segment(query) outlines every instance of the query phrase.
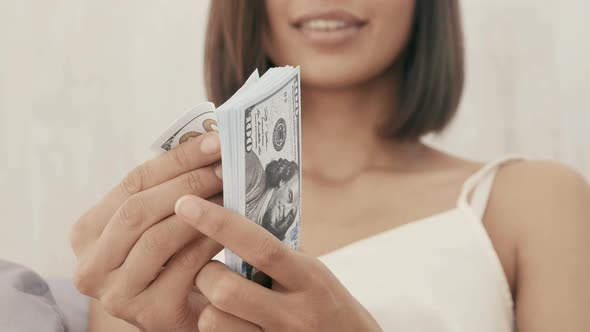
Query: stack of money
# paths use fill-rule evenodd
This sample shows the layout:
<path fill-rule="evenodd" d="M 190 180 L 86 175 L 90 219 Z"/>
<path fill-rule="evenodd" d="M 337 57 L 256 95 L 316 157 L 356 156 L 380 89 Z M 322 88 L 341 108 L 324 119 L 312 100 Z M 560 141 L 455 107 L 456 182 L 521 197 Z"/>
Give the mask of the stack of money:
<path fill-rule="evenodd" d="M 299 68 L 287 66 L 269 69 L 261 78 L 256 70 L 241 88 L 227 101 L 217 109 L 211 102 L 202 103 L 176 120 L 156 141 L 152 146 L 155 151 L 163 152 L 171 149 L 175 146 L 209 131 L 218 131 L 220 136 L 223 171 L 223 186 L 224 206 L 244 216 L 263 227 L 292 249 L 298 249 L 299 243 L 301 196 L 300 84 Z M 227 249 L 224 262 L 233 270 L 252 280 L 265 284 L 269 282 L 268 277 Z"/>

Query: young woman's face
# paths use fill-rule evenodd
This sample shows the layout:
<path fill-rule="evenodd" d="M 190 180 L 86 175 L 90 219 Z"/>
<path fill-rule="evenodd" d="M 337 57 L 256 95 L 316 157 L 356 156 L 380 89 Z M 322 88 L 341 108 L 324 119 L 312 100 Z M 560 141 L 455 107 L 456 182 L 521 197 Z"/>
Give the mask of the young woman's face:
<path fill-rule="evenodd" d="M 303 85 L 324 88 L 335 88 L 359 84 L 372 79 L 386 71 L 399 56 L 403 50 L 409 37 L 413 20 L 415 0 L 266 0 L 266 9 L 269 25 L 265 41 L 265 50 L 276 65 L 301 65 Z"/>

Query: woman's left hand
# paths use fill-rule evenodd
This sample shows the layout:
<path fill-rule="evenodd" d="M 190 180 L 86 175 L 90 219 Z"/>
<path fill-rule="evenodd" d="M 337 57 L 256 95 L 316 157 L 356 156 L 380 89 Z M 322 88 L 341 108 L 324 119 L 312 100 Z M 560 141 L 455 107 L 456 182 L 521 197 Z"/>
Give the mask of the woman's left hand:
<path fill-rule="evenodd" d="M 200 314 L 198 325 L 200 332 L 215 331 L 235 331 L 238 326 L 240 331 L 286 331 L 382 331 L 371 316 L 319 260 L 288 248 L 269 232 L 255 223 L 222 207 L 195 196 L 185 196 L 177 202 L 176 213 L 186 222 L 210 238 L 226 247 L 273 279 L 273 289 L 268 289 L 233 272 L 223 264 L 213 260 L 203 267 L 196 277 L 195 282 L 197 287 L 210 303 Z"/>

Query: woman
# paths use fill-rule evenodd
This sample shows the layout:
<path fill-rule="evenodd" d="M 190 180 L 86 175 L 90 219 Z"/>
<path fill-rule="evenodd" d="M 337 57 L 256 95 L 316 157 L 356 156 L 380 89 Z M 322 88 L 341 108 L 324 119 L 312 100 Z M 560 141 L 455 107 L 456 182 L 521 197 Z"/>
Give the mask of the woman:
<path fill-rule="evenodd" d="M 462 44 L 458 0 L 391 0 L 351 1 L 283 0 L 253 1 L 217 0 L 211 3 L 206 59 L 209 97 L 218 104 L 229 97 L 255 67 L 263 71 L 272 65 L 302 65 L 304 185 L 301 253 L 289 250 L 259 226 L 216 205 L 221 189 L 219 140 L 215 133 L 206 134 L 140 166 L 82 217 L 73 229 L 72 245 L 79 260 L 76 282 L 80 291 L 97 299 L 92 303 L 90 331 L 122 331 L 136 327 L 146 331 L 293 331 L 513 331 L 517 325 L 519 331 L 583 331 L 590 327 L 590 265 L 587 260 L 590 249 L 590 190 L 582 177 L 556 163 L 501 158 L 484 166 L 442 153 L 419 142 L 421 135 L 443 129 L 451 119 L 459 102 L 463 80 Z M 224 245 L 273 278 L 273 290 L 239 277 L 211 259 Z"/>

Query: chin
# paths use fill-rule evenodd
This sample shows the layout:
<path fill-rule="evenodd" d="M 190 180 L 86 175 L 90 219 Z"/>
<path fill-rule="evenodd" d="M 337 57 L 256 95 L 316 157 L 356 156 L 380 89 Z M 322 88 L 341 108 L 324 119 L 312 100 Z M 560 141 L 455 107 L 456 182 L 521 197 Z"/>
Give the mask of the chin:
<path fill-rule="evenodd" d="M 303 87 L 326 89 L 343 89 L 350 88 L 361 85 L 373 80 L 387 70 L 385 68 L 373 69 L 368 66 L 364 68 L 356 68 L 348 66 L 328 65 L 320 67 L 316 65 L 304 66 L 306 65 L 301 65 L 302 76 L 301 79 Z"/>
<path fill-rule="evenodd" d="M 333 89 L 348 88 L 363 84 L 376 78 L 388 70 L 389 63 L 384 63 L 383 65 L 376 67 L 374 62 L 372 66 L 360 59 L 342 59 L 342 57 L 333 57 L 326 59 L 321 59 L 302 56 L 299 61 L 286 61 L 275 63 L 279 66 L 288 64 L 295 66 L 299 65 L 301 69 L 301 81 L 302 87 L 307 88 Z M 305 59 L 311 59 L 307 62 Z"/>
<path fill-rule="evenodd" d="M 292 52 L 276 52 L 275 56 L 271 56 L 272 62 L 278 66 L 291 65 L 301 67 L 301 80 L 303 88 L 308 87 L 326 89 L 330 89 L 349 88 L 364 84 L 378 78 L 389 70 L 393 66 L 392 59 L 395 59 L 396 50 L 392 50 L 388 53 L 380 52 L 371 48 L 359 49 L 351 50 L 347 49 L 331 50 L 319 50 L 302 47 L 296 50 L 291 48 Z"/>

